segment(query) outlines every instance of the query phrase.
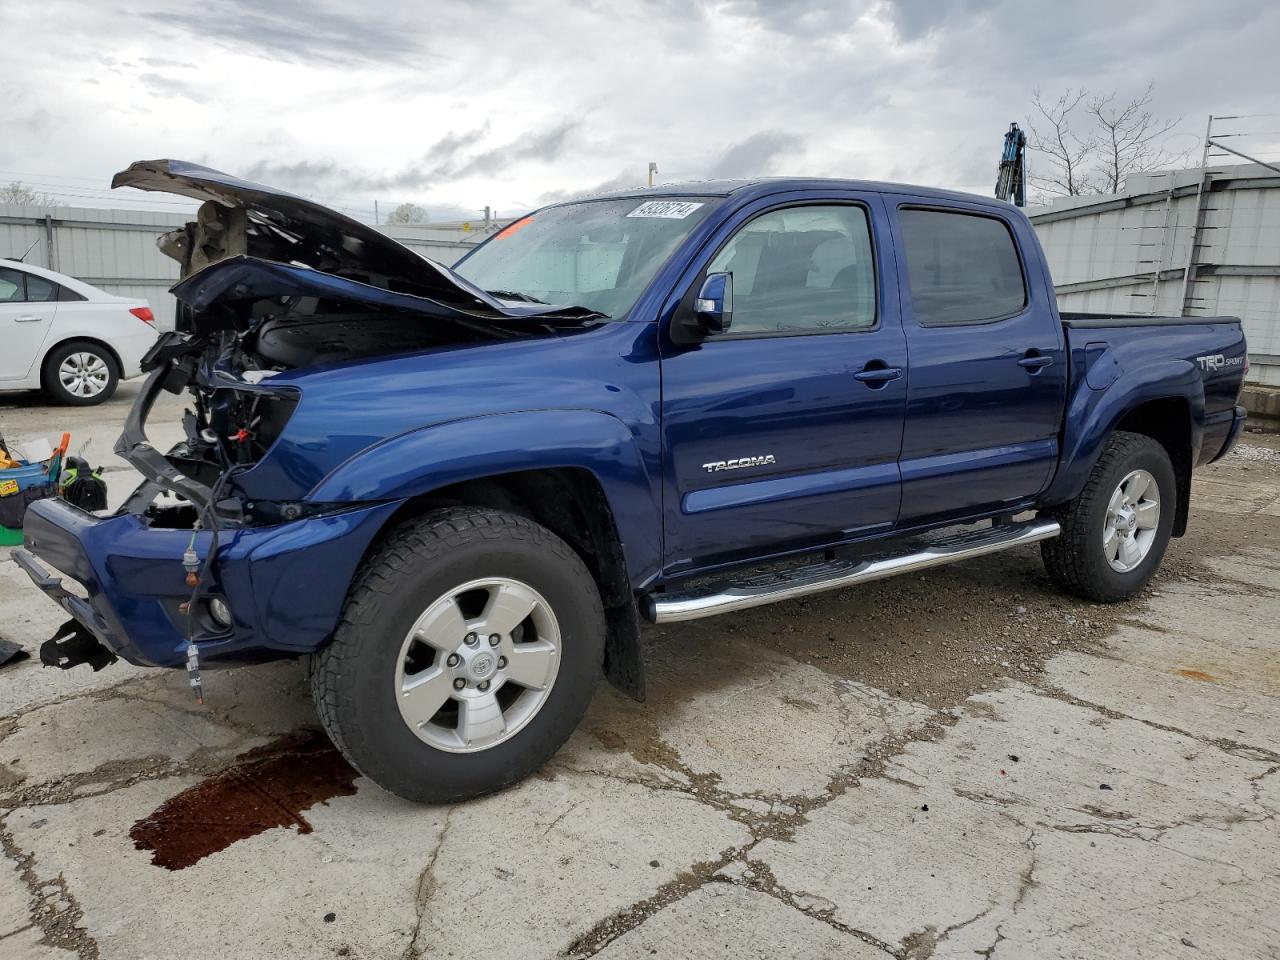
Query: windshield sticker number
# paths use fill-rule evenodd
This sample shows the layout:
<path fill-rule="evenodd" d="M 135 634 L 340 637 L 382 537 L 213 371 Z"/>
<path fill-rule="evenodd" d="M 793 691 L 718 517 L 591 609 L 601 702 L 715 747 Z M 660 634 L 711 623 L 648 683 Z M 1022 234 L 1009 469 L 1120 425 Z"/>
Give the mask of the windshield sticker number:
<path fill-rule="evenodd" d="M 626 215 L 629 218 L 648 218 L 683 219 L 702 206 L 702 202 L 692 202 L 665 200 L 656 201 L 646 201 Z"/>

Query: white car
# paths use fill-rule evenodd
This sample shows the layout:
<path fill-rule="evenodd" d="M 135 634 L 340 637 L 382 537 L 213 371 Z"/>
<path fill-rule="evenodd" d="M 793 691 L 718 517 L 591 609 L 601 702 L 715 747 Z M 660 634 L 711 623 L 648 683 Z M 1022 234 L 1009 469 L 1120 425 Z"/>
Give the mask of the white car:
<path fill-rule="evenodd" d="M 0 389 L 42 388 L 56 402 L 78 405 L 99 404 L 113 395 L 120 380 L 140 374 L 140 360 L 158 336 L 148 301 L 113 295 L 67 275 L 17 261 L 0 258 Z"/>

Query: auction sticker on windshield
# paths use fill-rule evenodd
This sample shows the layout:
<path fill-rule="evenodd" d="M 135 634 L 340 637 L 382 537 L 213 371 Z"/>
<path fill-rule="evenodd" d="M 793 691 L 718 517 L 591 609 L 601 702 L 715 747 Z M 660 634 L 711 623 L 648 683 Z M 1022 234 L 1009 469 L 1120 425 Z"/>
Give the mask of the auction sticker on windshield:
<path fill-rule="evenodd" d="M 625 216 L 632 218 L 652 218 L 683 219 L 702 206 L 702 202 L 694 202 L 663 200 L 645 201 Z"/>

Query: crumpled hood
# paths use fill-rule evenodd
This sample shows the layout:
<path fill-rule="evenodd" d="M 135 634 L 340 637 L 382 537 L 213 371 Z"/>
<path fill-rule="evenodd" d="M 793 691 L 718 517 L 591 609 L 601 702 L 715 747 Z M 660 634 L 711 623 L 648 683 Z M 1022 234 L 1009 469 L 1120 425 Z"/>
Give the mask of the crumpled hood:
<path fill-rule="evenodd" d="M 181 280 L 172 290 L 176 298 L 199 313 L 222 303 L 272 296 L 321 296 L 444 318 L 557 318 L 582 320 L 603 316 L 585 308 L 502 302 L 442 265 L 431 261 L 369 226 L 312 201 L 272 187 L 248 181 L 197 164 L 176 160 L 137 161 L 113 177 L 112 185 L 182 195 L 203 201 L 195 221 L 158 238 L 159 248 L 182 265 Z"/>

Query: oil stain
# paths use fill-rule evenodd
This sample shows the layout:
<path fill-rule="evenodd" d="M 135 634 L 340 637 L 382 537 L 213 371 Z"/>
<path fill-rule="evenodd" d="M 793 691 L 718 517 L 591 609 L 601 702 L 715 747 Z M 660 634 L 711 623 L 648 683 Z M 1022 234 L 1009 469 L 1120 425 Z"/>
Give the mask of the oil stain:
<path fill-rule="evenodd" d="M 129 833 L 137 849 L 153 851 L 152 864 L 171 870 L 181 870 L 234 843 L 277 827 L 296 827 L 299 834 L 312 833 L 312 827 L 301 812 L 332 797 L 354 795 L 357 774 L 320 730 L 302 730 L 287 735 L 238 756 L 234 764 L 167 800 L 151 814 L 135 823 Z"/>
<path fill-rule="evenodd" d="M 1185 677 L 1191 679 L 1208 682 L 1216 682 L 1217 678 L 1209 673 L 1195 669 L 1184 668 L 1176 671 L 1179 676 Z"/>

